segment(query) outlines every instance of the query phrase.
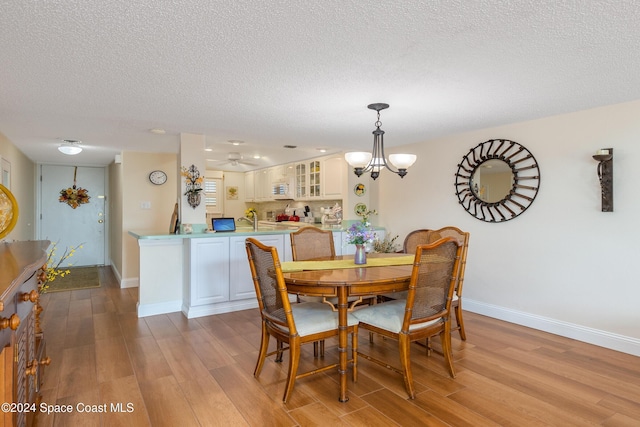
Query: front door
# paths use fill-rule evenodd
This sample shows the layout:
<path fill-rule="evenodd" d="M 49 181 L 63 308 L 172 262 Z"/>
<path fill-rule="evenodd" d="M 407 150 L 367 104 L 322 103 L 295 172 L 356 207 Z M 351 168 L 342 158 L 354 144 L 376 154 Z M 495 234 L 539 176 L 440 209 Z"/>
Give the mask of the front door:
<path fill-rule="evenodd" d="M 66 248 L 82 245 L 68 261 L 71 265 L 78 266 L 105 265 L 105 168 L 99 167 L 81 167 L 50 165 L 41 165 L 40 223 L 40 239 L 46 239 L 57 244 L 57 259 L 61 256 Z M 79 205 L 74 209 L 69 204 L 60 202 L 60 193 L 62 189 L 73 188 L 74 182 L 74 174 L 76 179 L 76 187 L 88 190 L 89 199 L 88 203 Z"/>

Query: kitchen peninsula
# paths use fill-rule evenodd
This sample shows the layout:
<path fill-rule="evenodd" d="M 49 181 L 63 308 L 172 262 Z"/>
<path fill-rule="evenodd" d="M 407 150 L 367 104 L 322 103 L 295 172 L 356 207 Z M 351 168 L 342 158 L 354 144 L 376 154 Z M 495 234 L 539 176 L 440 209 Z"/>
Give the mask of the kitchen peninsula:
<path fill-rule="evenodd" d="M 252 237 L 267 245 L 276 247 L 282 261 L 292 261 L 290 234 L 301 226 L 316 226 L 302 223 L 279 225 L 260 222 L 258 231 L 254 231 L 253 227 L 239 228 L 235 232 L 221 233 L 172 234 L 149 231 L 129 231 L 129 235 L 137 239 L 140 253 L 139 259 L 140 269 L 137 313 L 139 317 L 182 311 L 187 318 L 192 318 L 258 307 L 245 248 L 245 238 Z M 345 232 L 348 222 L 343 222 L 342 228 L 332 228 L 337 255 L 354 254 L 355 246 L 344 244 Z M 385 229 L 374 227 L 377 238 L 384 239 Z"/>

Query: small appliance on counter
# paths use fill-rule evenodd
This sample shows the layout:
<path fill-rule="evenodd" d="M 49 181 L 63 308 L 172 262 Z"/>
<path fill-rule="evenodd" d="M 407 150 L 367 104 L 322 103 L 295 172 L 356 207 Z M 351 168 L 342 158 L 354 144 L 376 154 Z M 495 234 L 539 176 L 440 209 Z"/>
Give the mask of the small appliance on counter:
<path fill-rule="evenodd" d="M 337 202 L 332 208 L 321 208 L 322 216 L 321 223 L 327 226 L 340 225 L 342 220 L 342 209 Z"/>

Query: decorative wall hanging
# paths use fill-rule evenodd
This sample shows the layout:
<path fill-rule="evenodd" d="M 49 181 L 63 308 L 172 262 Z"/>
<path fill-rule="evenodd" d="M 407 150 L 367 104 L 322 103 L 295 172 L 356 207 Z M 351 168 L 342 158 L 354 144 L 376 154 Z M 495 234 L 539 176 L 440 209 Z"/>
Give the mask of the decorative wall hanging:
<path fill-rule="evenodd" d="M 609 148 L 600 150 L 592 157 L 599 162 L 597 169 L 601 190 L 601 194 L 602 212 L 613 212 L 613 148 Z"/>
<path fill-rule="evenodd" d="M 17 223 L 19 212 L 18 204 L 15 198 L 9 189 L 0 183 L 0 240 L 10 233 Z"/>
<path fill-rule="evenodd" d="M 460 203 L 469 214 L 485 222 L 503 222 L 514 218 L 523 213 L 531 204 L 535 198 L 539 189 L 540 181 L 540 174 L 537 162 L 533 155 L 523 146 L 514 141 L 503 139 L 492 139 L 479 144 L 466 155 L 458 166 L 455 183 L 456 193 Z"/>
<path fill-rule="evenodd" d="M 202 185 L 204 181 L 204 177 L 200 175 L 200 173 L 193 163 L 188 169 L 183 166 L 181 170 L 181 175 L 185 177 L 186 187 L 186 192 L 183 194 L 187 196 L 187 200 L 190 206 L 195 209 L 200 204 L 201 198 Z"/>
<path fill-rule="evenodd" d="M 90 196 L 88 194 L 88 190 L 76 186 L 77 168 L 78 167 L 74 167 L 74 173 L 73 186 L 62 190 L 60 192 L 59 202 L 68 204 L 71 208 L 76 209 L 80 205 L 89 203 Z"/>

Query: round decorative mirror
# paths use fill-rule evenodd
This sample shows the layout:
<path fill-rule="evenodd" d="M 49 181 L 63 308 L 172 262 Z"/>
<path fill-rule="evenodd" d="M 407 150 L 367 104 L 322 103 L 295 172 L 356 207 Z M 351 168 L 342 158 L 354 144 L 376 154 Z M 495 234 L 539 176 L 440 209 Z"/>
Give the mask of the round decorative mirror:
<path fill-rule="evenodd" d="M 459 202 L 469 214 L 483 221 L 490 222 L 503 222 L 514 218 L 522 213 L 531 205 L 537 194 L 540 183 L 540 174 L 537 162 L 533 155 L 526 148 L 514 141 L 502 139 L 492 139 L 479 144 L 469 151 L 458 166 L 455 185 Z"/>

